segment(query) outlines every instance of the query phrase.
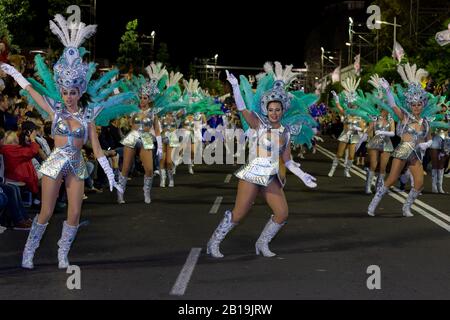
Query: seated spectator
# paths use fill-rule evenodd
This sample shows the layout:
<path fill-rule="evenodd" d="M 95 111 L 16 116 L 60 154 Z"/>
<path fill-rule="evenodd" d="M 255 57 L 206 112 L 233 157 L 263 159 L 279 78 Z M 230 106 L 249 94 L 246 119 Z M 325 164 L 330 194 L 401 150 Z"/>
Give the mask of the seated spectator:
<path fill-rule="evenodd" d="M 5 135 L 5 139 L 4 144 L 0 146 L 0 154 L 3 154 L 5 167 L 5 178 L 25 183 L 27 187 L 33 194 L 37 195 L 39 191 L 38 176 L 31 160 L 39 153 L 39 146 L 35 141 L 36 131 L 34 130 L 31 132 L 27 131 L 21 132 L 21 141 L 15 132 L 7 132 Z M 24 143 L 21 145 L 18 143 L 20 142 Z"/>
<path fill-rule="evenodd" d="M 7 217 L 12 220 L 14 230 L 29 230 L 32 224 L 32 220 L 28 216 L 23 204 L 19 187 L 12 185 L 4 184 L 0 182 L 0 197 L 2 193 L 6 198 L 6 205 L 5 203 L 6 213 Z"/>

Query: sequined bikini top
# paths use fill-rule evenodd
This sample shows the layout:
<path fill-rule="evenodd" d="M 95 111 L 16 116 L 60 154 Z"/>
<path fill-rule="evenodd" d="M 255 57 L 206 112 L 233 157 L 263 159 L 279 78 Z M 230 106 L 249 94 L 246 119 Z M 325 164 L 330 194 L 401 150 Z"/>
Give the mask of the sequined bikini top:
<path fill-rule="evenodd" d="M 261 116 L 255 113 L 260 121 L 260 125 L 257 131 L 258 145 L 259 147 L 263 148 L 268 152 L 272 152 L 272 144 L 270 140 L 271 135 L 273 130 L 278 133 L 278 137 L 284 140 L 283 145 L 279 146 L 279 153 L 280 155 L 285 151 L 287 146 L 289 146 L 290 140 L 290 132 L 288 128 L 281 126 L 277 129 L 272 129 L 272 126 L 267 119 L 262 118 Z"/>
<path fill-rule="evenodd" d="M 194 118 L 185 118 L 185 120 L 183 122 L 183 126 L 186 128 L 192 129 L 193 131 L 194 127 L 194 120 L 195 122 Z"/>
<path fill-rule="evenodd" d="M 163 116 L 161 120 L 161 126 L 163 131 L 171 131 L 176 129 L 177 127 L 177 123 L 176 118 L 172 117 L 172 118 L 165 116 Z"/>
<path fill-rule="evenodd" d="M 377 130 L 384 131 L 390 131 L 390 130 L 391 122 L 390 124 L 391 119 L 389 118 L 386 119 L 386 124 L 383 124 L 383 119 L 380 117 L 378 117 L 375 124 L 374 130 L 377 131 Z"/>
<path fill-rule="evenodd" d="M 420 120 L 417 120 L 411 116 L 407 114 L 404 116 L 408 117 L 406 123 L 399 122 L 398 129 L 397 127 L 398 135 L 401 136 L 404 134 L 408 134 L 414 137 L 415 140 L 422 139 L 426 138 L 429 132 L 430 128 L 429 121 L 424 118 Z M 423 125 L 423 129 L 417 131 L 413 125 L 418 124 Z"/>
<path fill-rule="evenodd" d="M 345 123 L 347 126 L 349 131 L 354 129 L 354 126 L 359 126 L 361 119 L 360 117 L 350 116 L 346 116 L 345 119 Z"/>
<path fill-rule="evenodd" d="M 143 131 L 146 129 L 150 129 L 153 127 L 154 121 L 154 113 L 150 110 L 144 112 L 134 113 L 131 115 L 132 121 L 134 125 L 138 126 L 138 131 Z"/>
<path fill-rule="evenodd" d="M 73 114 L 65 109 L 61 111 L 56 113 L 52 125 L 52 136 L 58 136 L 67 137 L 68 139 L 67 145 L 73 146 L 73 139 L 82 139 L 84 144 L 87 142 L 88 130 L 88 122 L 79 115 L 81 114 L 77 113 Z M 68 119 L 73 119 L 77 121 L 80 125 L 77 129 L 71 130 Z"/>

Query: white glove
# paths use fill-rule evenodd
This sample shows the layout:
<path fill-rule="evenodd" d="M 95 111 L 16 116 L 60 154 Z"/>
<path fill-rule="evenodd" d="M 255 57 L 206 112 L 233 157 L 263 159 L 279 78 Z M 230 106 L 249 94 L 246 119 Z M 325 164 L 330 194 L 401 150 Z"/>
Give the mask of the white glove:
<path fill-rule="evenodd" d="M 385 89 L 386 95 L 387 100 L 390 106 L 392 107 L 396 106 L 395 100 L 391 90 L 390 83 L 389 85 L 388 81 L 381 77 L 380 82 L 381 87 Z"/>
<path fill-rule="evenodd" d="M 0 65 L 0 69 L 6 73 L 7 74 L 14 78 L 14 79 L 19 85 L 22 89 L 27 89 L 25 88 L 31 85 L 29 81 L 24 78 L 23 75 L 12 66 L 8 64 L 4 63 L 1 63 Z"/>
<path fill-rule="evenodd" d="M 110 190 L 112 193 L 114 186 L 120 193 L 124 193 L 124 192 L 122 188 L 115 180 L 113 171 L 106 157 L 107 156 L 103 156 L 97 159 L 104 171 L 107 177 L 109 182 Z"/>
<path fill-rule="evenodd" d="M 314 136 L 313 139 L 320 142 L 324 142 L 324 141 L 321 137 L 317 136 Z"/>
<path fill-rule="evenodd" d="M 355 125 L 351 128 L 354 130 L 360 132 L 364 130 L 360 127 Z"/>
<path fill-rule="evenodd" d="M 291 160 L 290 160 L 285 163 L 286 168 L 288 169 L 294 174 L 300 178 L 306 186 L 310 188 L 314 188 L 318 186 L 317 185 L 316 182 L 315 184 L 316 178 L 306 173 L 300 169 L 300 164 L 295 162 Z"/>
<path fill-rule="evenodd" d="M 428 140 L 427 142 L 419 143 L 418 146 L 421 150 L 425 151 L 429 148 L 430 148 L 432 144 L 432 140 Z"/>
<path fill-rule="evenodd" d="M 335 91 L 333 89 L 331 92 L 333 96 L 336 103 L 339 103 L 339 97 Z"/>
<path fill-rule="evenodd" d="M 395 133 L 391 131 L 376 130 L 375 133 L 375 135 L 379 135 L 385 137 L 394 137 L 395 135 Z"/>
<path fill-rule="evenodd" d="M 361 136 L 360 141 L 362 143 L 366 141 L 367 141 L 368 135 L 367 133 L 363 133 Z"/>
<path fill-rule="evenodd" d="M 156 138 L 158 146 L 157 149 L 156 155 L 158 159 L 161 159 L 163 155 L 162 146 L 162 140 L 161 136 L 157 136 Z"/>
<path fill-rule="evenodd" d="M 237 78 L 227 70 L 226 71 L 227 79 L 231 85 L 232 87 L 236 105 L 238 110 L 242 111 L 246 110 L 246 106 L 241 94 Z"/>

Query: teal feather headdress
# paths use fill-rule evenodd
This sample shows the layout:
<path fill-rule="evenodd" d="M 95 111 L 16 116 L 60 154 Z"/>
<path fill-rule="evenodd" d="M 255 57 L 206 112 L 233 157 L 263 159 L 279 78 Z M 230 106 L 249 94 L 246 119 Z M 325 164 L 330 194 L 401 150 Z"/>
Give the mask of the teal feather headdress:
<path fill-rule="evenodd" d="M 266 107 L 270 101 L 280 101 L 285 109 L 281 120 L 281 124 L 288 129 L 291 135 L 291 141 L 296 144 L 306 144 L 311 147 L 311 141 L 314 135 L 313 128 L 317 126 L 316 122 L 309 113 L 309 107 L 317 101 L 319 97 L 313 94 L 306 94 L 301 91 L 289 91 L 289 85 L 296 75 L 291 72 L 293 66 L 287 66 L 284 70 L 278 62 L 275 63 L 275 71 L 270 63 L 266 63 L 264 66 L 265 73 L 257 75 L 257 87 L 254 92 L 246 76 L 240 75 L 240 90 L 248 111 L 256 112 L 262 118 L 267 117 L 266 112 L 263 112 L 262 108 Z M 273 95 L 275 100 L 271 100 L 271 95 L 267 94 L 272 92 L 277 82 L 281 82 L 284 84 L 283 89 L 286 93 L 282 94 L 278 86 L 276 94 Z M 249 130 L 249 125 L 241 115 L 241 122 L 245 131 Z M 279 99 L 289 98 L 289 101 L 285 100 L 281 101 Z"/>

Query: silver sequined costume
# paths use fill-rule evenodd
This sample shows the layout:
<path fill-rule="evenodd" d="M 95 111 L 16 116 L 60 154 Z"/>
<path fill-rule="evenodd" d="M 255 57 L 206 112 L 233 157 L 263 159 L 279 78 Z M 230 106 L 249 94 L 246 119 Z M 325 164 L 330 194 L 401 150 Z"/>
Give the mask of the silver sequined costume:
<path fill-rule="evenodd" d="M 375 135 L 368 141 L 367 145 L 367 149 L 377 150 L 381 152 L 393 152 L 394 150 L 390 137 L 386 136 L 379 135 Z M 374 127 L 374 132 L 378 131 L 390 131 L 391 124 L 391 120 L 392 119 L 388 118 L 387 123 L 383 125 L 383 121 L 381 117 L 379 117 L 378 119 L 377 117 Z"/>
<path fill-rule="evenodd" d="M 338 141 L 348 144 L 356 144 L 360 141 L 360 136 L 355 128 L 355 126 L 359 126 L 362 119 L 359 117 L 346 115 L 348 116 L 345 116 L 344 124 L 345 126 L 343 131 L 340 136 L 339 135 Z"/>
<path fill-rule="evenodd" d="M 168 145 L 173 148 L 181 147 L 180 146 L 180 140 L 177 134 L 176 135 L 176 131 L 178 127 L 177 120 L 175 116 L 170 117 L 166 115 L 160 118 L 161 128 L 161 135 L 163 144 Z"/>
<path fill-rule="evenodd" d="M 284 140 L 283 145 L 279 147 L 279 155 L 275 161 L 270 157 L 256 157 L 235 172 L 235 176 L 240 179 L 244 180 L 248 182 L 266 187 L 276 178 L 284 188 L 285 182 L 285 173 L 280 173 L 280 157 L 289 145 L 290 141 L 290 134 L 288 129 L 282 126 L 278 130 L 278 136 Z M 254 113 L 260 121 L 260 125 L 257 131 L 258 146 L 263 148 L 270 153 L 272 145 L 268 138 L 271 134 L 271 126 L 268 120 L 262 118 L 258 114 Z"/>
<path fill-rule="evenodd" d="M 419 121 L 415 119 L 410 115 L 405 113 L 406 121 L 400 122 L 397 127 L 397 135 L 402 137 L 402 140 L 392 153 L 392 157 L 402 160 L 405 160 L 409 163 L 413 163 L 418 160 L 422 162 L 423 156 L 423 152 L 418 148 L 418 144 L 424 140 L 428 136 L 430 128 L 429 122 L 425 119 Z M 410 141 L 403 141 L 403 134 L 404 135 L 410 135 L 413 139 Z M 421 123 L 421 130 L 417 132 L 413 125 L 417 123 Z"/>
<path fill-rule="evenodd" d="M 127 147 L 132 148 L 142 148 L 146 150 L 150 150 L 154 149 L 154 137 L 152 133 L 145 130 L 153 128 L 154 122 L 154 118 L 155 116 L 152 110 L 149 110 L 145 112 L 135 113 L 131 114 L 131 117 L 133 126 L 137 126 L 139 128 L 131 130 L 122 140 L 121 144 Z"/>
<path fill-rule="evenodd" d="M 81 153 L 81 149 L 76 147 L 74 144 L 74 139 L 82 139 L 85 144 L 87 142 L 88 134 L 88 127 L 89 119 L 87 114 L 79 114 L 81 113 L 72 114 L 65 109 L 62 104 L 44 96 L 44 98 L 54 112 L 54 116 L 52 124 L 52 136 L 63 136 L 68 138 L 67 142 L 64 146 L 55 148 L 47 159 L 43 163 L 39 171 L 44 175 L 49 177 L 55 180 L 62 172 L 62 176 L 64 177 L 72 173 L 81 180 L 87 179 L 88 175 L 86 165 Z M 74 130 L 71 129 L 67 120 L 72 119 L 76 120 L 80 123 L 80 127 Z"/>
<path fill-rule="evenodd" d="M 442 152 L 446 154 L 450 154 L 450 138 L 448 130 L 442 129 L 438 129 L 433 137 L 433 141 L 432 144 L 431 149 L 442 150 Z"/>

